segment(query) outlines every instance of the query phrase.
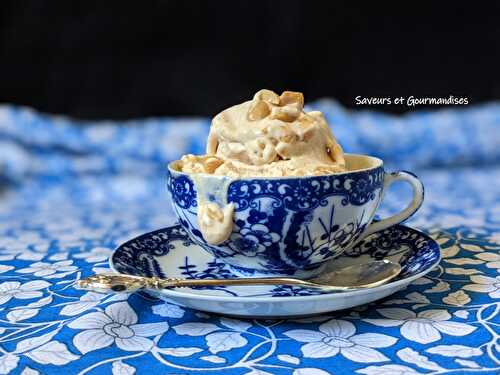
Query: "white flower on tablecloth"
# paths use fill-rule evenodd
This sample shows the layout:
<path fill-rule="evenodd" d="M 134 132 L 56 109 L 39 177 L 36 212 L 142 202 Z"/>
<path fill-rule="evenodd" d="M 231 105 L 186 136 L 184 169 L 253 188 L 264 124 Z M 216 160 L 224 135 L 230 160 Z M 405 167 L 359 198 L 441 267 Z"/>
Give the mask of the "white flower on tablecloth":
<path fill-rule="evenodd" d="M 346 321 L 333 319 L 319 326 L 319 331 L 300 329 L 284 332 L 285 335 L 297 341 L 307 343 L 300 348 L 305 358 L 325 358 L 334 356 L 340 354 L 352 361 L 365 363 L 374 362 L 379 362 L 389 360 L 386 356 L 372 348 L 383 348 L 391 346 L 397 342 L 396 338 L 382 334 L 374 333 L 355 334 L 356 329 L 353 323 Z"/>
<path fill-rule="evenodd" d="M 91 228 L 87 226 L 80 224 L 71 229 L 64 229 L 57 231 L 59 232 L 54 231 L 50 234 L 59 240 L 58 241 L 61 247 L 65 248 L 78 246 L 83 243 L 87 240 L 96 240 L 102 237 L 105 232 L 105 228 Z"/>
<path fill-rule="evenodd" d="M 500 244 L 500 232 L 491 232 L 489 236 L 488 237 L 488 241 L 496 244 Z"/>
<path fill-rule="evenodd" d="M 410 340 L 423 344 L 434 342 L 441 339 L 441 333 L 454 336 L 465 336 L 475 331 L 477 327 L 465 323 L 449 321 L 452 317 L 446 310 L 433 309 L 419 312 L 418 314 L 411 310 L 400 308 L 383 308 L 376 311 L 388 319 L 362 319 L 365 321 L 378 326 L 389 327 L 401 326 L 401 332 L 402 336 Z"/>
<path fill-rule="evenodd" d="M 174 304 L 169 303 L 167 302 L 163 302 L 163 303 L 152 306 L 152 312 L 157 315 L 164 317 L 177 318 L 182 318 L 184 315 L 184 310 L 180 307 Z"/>
<path fill-rule="evenodd" d="M 102 247 L 95 247 L 89 251 L 83 252 L 77 254 L 71 255 L 74 257 L 72 258 L 81 259 L 85 259 L 86 262 L 93 263 L 102 262 L 108 260 L 109 256 L 112 254 L 112 250 L 108 248 Z"/>
<path fill-rule="evenodd" d="M 136 369 L 132 366 L 120 361 L 116 361 L 112 363 L 112 375 L 132 375 L 136 373 Z"/>
<path fill-rule="evenodd" d="M 6 354 L 0 356 L 0 374 L 7 374 L 17 367 L 18 364 L 20 359 L 19 357 L 15 355 L 10 353 L 6 353 Z"/>
<path fill-rule="evenodd" d="M 50 285 L 48 282 L 40 280 L 35 280 L 22 284 L 22 286 L 20 282 L 14 281 L 4 282 L 0 284 L 0 305 L 6 303 L 12 298 L 19 299 L 30 299 L 40 297 L 44 294 L 40 289 L 44 289 Z"/>
<path fill-rule="evenodd" d="M 66 260 L 53 263 L 37 262 L 30 265 L 29 267 L 17 270 L 16 272 L 21 273 L 32 273 L 36 276 L 41 277 L 45 277 L 53 275 L 57 273 L 57 272 L 61 272 L 65 274 L 73 272 L 79 269 L 71 264 L 73 264 L 73 260 Z"/>
<path fill-rule="evenodd" d="M 500 298 L 500 276 L 497 276 L 496 278 L 479 275 L 473 275 L 469 277 L 474 284 L 467 284 L 461 288 L 466 290 L 483 293 L 488 293 L 489 297 L 497 299 Z"/>
<path fill-rule="evenodd" d="M 0 264 L 0 273 L 4 273 L 9 271 L 15 268 L 13 267 L 15 266 L 5 265 L 4 265 Z"/>
<path fill-rule="evenodd" d="M 474 256 L 486 262 L 486 264 L 485 264 L 487 268 L 491 268 L 500 269 L 500 254 L 487 252 L 481 252 L 483 253 L 475 254 Z"/>
<path fill-rule="evenodd" d="M 14 234 L 8 235 L 3 235 L 0 239 L 0 249 L 16 249 L 21 251 L 27 249 L 25 248 L 31 245 L 46 245 L 50 241 L 41 237 L 39 233 L 31 231 L 15 231 L 15 236 Z"/>
<path fill-rule="evenodd" d="M 104 312 L 93 312 L 78 318 L 67 326 L 74 329 L 80 329 L 84 330 L 76 335 L 73 339 L 73 343 L 78 349 L 83 354 L 109 346 L 114 343 L 121 349 L 125 351 L 146 351 L 151 349 L 154 344 L 152 340 L 146 337 L 160 335 L 167 331 L 169 327 L 166 322 L 137 324 L 138 318 L 135 312 L 127 302 L 120 302 L 107 306 Z"/>
<path fill-rule="evenodd" d="M 0 237 L 0 260 L 6 261 L 15 259 L 16 258 L 23 260 L 41 260 L 46 254 L 50 244 L 49 240 L 41 238 L 37 235 L 29 233 L 26 234 L 20 233 L 18 237 L 4 236 Z"/>
<path fill-rule="evenodd" d="M 60 310 L 60 315 L 71 316 L 75 316 L 98 305 L 101 301 L 106 295 L 101 293 L 88 292 L 80 297 L 80 300 L 71 302 L 65 305 L 61 311 Z"/>
<path fill-rule="evenodd" d="M 21 375 L 40 375 L 40 372 L 37 370 L 35 370 L 27 366 L 26 366 L 21 373 Z"/>

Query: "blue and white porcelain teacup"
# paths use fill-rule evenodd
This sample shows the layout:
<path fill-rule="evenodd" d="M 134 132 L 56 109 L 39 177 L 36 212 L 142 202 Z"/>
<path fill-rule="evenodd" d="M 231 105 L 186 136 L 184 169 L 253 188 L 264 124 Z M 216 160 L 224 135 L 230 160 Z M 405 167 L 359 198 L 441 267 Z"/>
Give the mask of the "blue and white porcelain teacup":
<path fill-rule="evenodd" d="M 385 173 L 382 160 L 370 156 L 350 154 L 345 154 L 348 172 L 321 176 L 289 177 L 267 177 L 232 179 L 228 177 L 204 174 L 189 174 L 177 171 L 175 161 L 169 165 L 168 187 L 172 197 L 173 208 L 181 224 L 194 242 L 231 267 L 234 272 L 248 276 L 291 276 L 301 278 L 310 278 L 320 273 L 327 261 L 338 256 L 368 235 L 404 221 L 419 209 L 424 197 L 424 187 L 415 175 L 405 171 Z M 204 239 L 197 222 L 197 194 L 204 194 L 203 199 L 222 205 L 234 202 L 233 227 L 229 239 L 219 245 L 210 245 Z M 411 203 L 399 213 L 388 218 L 372 223 L 373 217 L 389 185 L 398 180 L 409 182 L 413 189 L 413 197 Z"/>

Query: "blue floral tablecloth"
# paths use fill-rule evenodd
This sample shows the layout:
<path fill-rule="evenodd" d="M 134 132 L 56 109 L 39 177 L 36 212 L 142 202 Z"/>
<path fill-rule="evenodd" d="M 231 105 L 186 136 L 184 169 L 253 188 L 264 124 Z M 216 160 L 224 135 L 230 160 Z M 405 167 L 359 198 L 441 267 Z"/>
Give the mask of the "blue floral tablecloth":
<path fill-rule="evenodd" d="M 139 295 L 106 295 L 73 289 L 76 279 L 107 269 L 107 258 L 116 246 L 134 236 L 175 222 L 166 193 L 165 163 L 187 152 L 202 153 L 209 125 L 209 119 L 151 119 L 122 122 L 78 122 L 62 117 L 41 115 L 26 108 L 0 106 L 0 374 L 148 374 L 279 374 L 312 375 L 360 373 L 392 375 L 480 373 L 499 374 L 500 366 L 500 105 L 495 103 L 467 108 L 414 113 L 396 117 L 374 112 L 349 112 L 331 100 L 317 102 L 312 107 L 324 111 L 346 151 L 371 154 L 383 158 L 390 168 L 407 168 L 419 174 L 426 186 L 426 202 L 409 224 L 430 233 L 442 246 L 443 260 L 438 268 L 406 289 L 382 301 L 346 311 L 308 318 L 287 320 L 245 320 L 212 315 Z M 388 195 L 380 215 L 398 209 L 409 192 L 397 187 Z"/>

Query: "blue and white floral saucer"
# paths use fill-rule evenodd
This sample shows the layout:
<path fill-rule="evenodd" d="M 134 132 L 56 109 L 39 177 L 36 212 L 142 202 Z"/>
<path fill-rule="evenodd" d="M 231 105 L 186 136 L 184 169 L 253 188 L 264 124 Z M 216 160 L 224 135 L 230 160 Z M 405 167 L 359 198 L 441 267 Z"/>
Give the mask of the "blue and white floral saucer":
<path fill-rule="evenodd" d="M 364 263 L 374 259 L 388 259 L 399 262 L 404 267 L 399 277 L 390 283 L 377 287 L 352 292 L 334 293 L 289 286 L 247 286 L 184 288 L 171 289 L 150 293 L 194 309 L 236 316 L 267 317 L 288 317 L 309 315 L 344 309 L 368 303 L 385 297 L 404 288 L 412 281 L 428 273 L 440 260 L 440 247 L 434 240 L 420 231 L 401 225 L 397 225 L 371 235 L 347 252 L 328 263 L 327 270 L 332 270 L 355 264 Z M 116 272 L 134 275 L 179 278 L 229 278 L 233 277 L 228 267 L 191 241 L 181 225 L 175 225 L 142 235 L 123 244 L 116 250 L 110 259 L 110 267 Z"/>

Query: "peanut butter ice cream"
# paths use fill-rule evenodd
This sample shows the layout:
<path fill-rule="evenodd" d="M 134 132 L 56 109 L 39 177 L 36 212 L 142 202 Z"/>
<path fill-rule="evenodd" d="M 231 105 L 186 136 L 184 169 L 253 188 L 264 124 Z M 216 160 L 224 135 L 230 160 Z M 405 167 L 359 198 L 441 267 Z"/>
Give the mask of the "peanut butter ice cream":
<path fill-rule="evenodd" d="M 304 98 L 302 93 L 286 91 L 279 95 L 272 91 L 263 89 L 257 92 L 251 100 L 224 110 L 213 119 L 207 144 L 206 156 L 184 155 L 178 165 L 181 171 L 189 173 L 203 173 L 235 177 L 269 177 L 322 175 L 346 171 L 342 149 L 336 141 L 322 113 L 318 111 L 304 112 Z"/>
<path fill-rule="evenodd" d="M 196 186 L 198 207 L 197 214 L 198 226 L 208 244 L 217 245 L 227 240 L 232 233 L 234 205 L 227 202 L 227 188 L 231 180 L 239 178 L 259 177 L 308 176 L 331 174 L 346 171 L 343 151 L 335 139 L 322 113 L 318 111 L 305 112 L 303 93 L 286 91 L 279 95 L 272 91 L 264 89 L 257 92 L 251 100 L 224 110 L 213 119 L 207 143 L 206 154 L 199 156 L 188 154 L 175 163 L 175 169 L 190 174 Z M 206 179 L 207 175 L 225 176 L 223 180 Z"/>

